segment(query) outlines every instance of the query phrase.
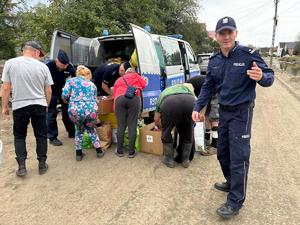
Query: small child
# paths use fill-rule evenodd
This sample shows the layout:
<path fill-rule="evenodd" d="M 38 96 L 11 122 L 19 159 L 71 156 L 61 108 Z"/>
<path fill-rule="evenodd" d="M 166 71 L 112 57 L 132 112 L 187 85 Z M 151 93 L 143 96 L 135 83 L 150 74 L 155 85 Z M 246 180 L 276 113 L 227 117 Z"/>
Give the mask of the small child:
<path fill-rule="evenodd" d="M 84 155 L 82 152 L 82 146 L 84 130 L 86 130 L 89 137 L 97 153 L 97 157 L 100 158 L 104 155 L 104 153 L 100 145 L 100 141 L 96 131 L 94 125 L 97 119 L 98 106 L 97 101 L 97 88 L 90 80 L 92 76 L 90 70 L 86 67 L 82 65 L 78 65 L 76 72 L 76 77 L 67 80 L 62 93 L 62 98 L 65 103 L 69 102 L 68 112 L 70 120 L 75 124 L 76 131 L 75 134 L 76 160 L 81 161 Z"/>

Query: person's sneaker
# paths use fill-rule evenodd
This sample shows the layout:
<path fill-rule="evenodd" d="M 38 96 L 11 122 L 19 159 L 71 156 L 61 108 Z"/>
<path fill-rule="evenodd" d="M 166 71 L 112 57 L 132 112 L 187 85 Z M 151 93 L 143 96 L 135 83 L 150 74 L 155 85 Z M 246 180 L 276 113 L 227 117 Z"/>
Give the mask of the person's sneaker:
<path fill-rule="evenodd" d="M 231 206 L 227 204 L 222 204 L 216 211 L 217 214 L 221 217 L 225 219 L 229 219 L 238 214 L 239 213 L 239 209 L 235 208 L 234 208 Z"/>
<path fill-rule="evenodd" d="M 116 155 L 120 157 L 123 157 L 124 155 L 124 151 L 119 149 L 116 149 L 115 152 Z"/>
<path fill-rule="evenodd" d="M 129 150 L 129 154 L 128 157 L 130 158 L 134 158 L 136 155 L 136 151 L 135 150 L 131 150 L 130 152 Z"/>
<path fill-rule="evenodd" d="M 208 156 L 213 155 L 217 153 L 217 149 L 213 147 L 209 146 L 208 146 L 204 149 L 202 149 L 199 151 L 201 155 L 206 156 Z"/>
<path fill-rule="evenodd" d="M 214 186 L 216 189 L 224 192 L 229 192 L 230 190 L 230 184 L 229 186 L 228 182 L 224 182 L 220 183 L 215 183 Z"/>
<path fill-rule="evenodd" d="M 44 161 L 40 161 L 39 164 L 38 168 L 39 166 L 39 174 L 41 175 L 46 173 L 48 169 L 48 164 Z"/>
<path fill-rule="evenodd" d="M 58 139 L 56 138 L 52 140 L 50 140 L 50 144 L 54 145 L 55 146 L 60 146 L 64 144 Z"/>
<path fill-rule="evenodd" d="M 98 159 L 99 158 L 103 157 L 104 156 L 104 152 L 101 148 L 97 148 L 96 151 Z"/>

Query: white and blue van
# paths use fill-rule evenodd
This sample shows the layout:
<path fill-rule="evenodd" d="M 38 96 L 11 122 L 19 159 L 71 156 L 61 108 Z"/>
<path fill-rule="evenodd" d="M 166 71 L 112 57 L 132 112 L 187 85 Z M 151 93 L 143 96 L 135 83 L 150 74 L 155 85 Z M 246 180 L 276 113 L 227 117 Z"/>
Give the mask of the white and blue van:
<path fill-rule="evenodd" d="M 142 92 L 143 100 L 143 112 L 149 112 L 155 110 L 157 100 L 162 90 L 169 86 L 176 84 L 183 83 L 189 78 L 200 75 L 200 69 L 195 55 L 189 43 L 180 39 L 167 36 L 151 34 L 144 29 L 131 23 L 130 25 L 132 33 L 125 34 L 104 36 L 93 38 L 78 37 L 78 36 L 59 30 L 54 31 L 51 44 L 50 59 L 54 59 L 57 55 L 59 49 L 63 49 L 69 56 L 71 61 L 74 66 L 82 64 L 89 67 L 92 71 L 100 64 L 106 62 L 108 58 L 120 57 L 124 60 L 129 60 L 132 53 L 136 48 L 138 63 L 138 71 L 142 76 L 146 77 L 148 85 Z"/>

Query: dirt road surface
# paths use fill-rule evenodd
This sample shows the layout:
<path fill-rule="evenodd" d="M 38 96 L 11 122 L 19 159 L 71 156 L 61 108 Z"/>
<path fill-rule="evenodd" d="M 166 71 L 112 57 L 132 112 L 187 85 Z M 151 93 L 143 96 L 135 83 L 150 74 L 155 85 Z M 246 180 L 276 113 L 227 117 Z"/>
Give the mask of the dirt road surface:
<path fill-rule="evenodd" d="M 197 153 L 196 158 L 187 170 L 179 166 L 173 169 L 166 168 L 161 162 L 161 158 L 156 156 L 141 153 L 134 159 L 116 157 L 113 153 L 113 149 L 109 150 L 103 159 L 97 159 L 93 150 L 86 150 L 87 156 L 81 163 L 75 161 L 73 140 L 69 139 L 64 131 L 60 126 L 60 136 L 65 145 L 61 147 L 49 146 L 48 156 L 49 170 L 44 176 L 38 174 L 35 150 L 35 143 L 31 128 L 28 133 L 27 143 L 29 155 L 27 162 L 28 174 L 23 180 L 15 176 L 16 162 L 14 158 L 14 152 L 12 130 L 12 121 L 7 122 L 1 119 L 1 138 L 4 143 L 4 157 L 0 166 L 0 225 L 40 225 L 45 224 L 52 225 L 84 225 L 109 224 L 113 225 L 130 224 L 173 224 L 187 225 L 192 224 L 206 225 L 225 224 L 250 224 L 295 225 L 300 224 L 300 104 L 279 82 L 275 82 L 272 88 L 257 88 L 258 97 L 256 103 L 252 135 L 252 152 L 248 183 L 247 199 L 239 215 L 229 221 L 224 221 L 217 216 L 215 211 L 218 206 L 225 202 L 226 194 L 216 190 L 212 187 L 215 182 L 224 180 L 221 172 L 216 156 L 200 157 Z"/>

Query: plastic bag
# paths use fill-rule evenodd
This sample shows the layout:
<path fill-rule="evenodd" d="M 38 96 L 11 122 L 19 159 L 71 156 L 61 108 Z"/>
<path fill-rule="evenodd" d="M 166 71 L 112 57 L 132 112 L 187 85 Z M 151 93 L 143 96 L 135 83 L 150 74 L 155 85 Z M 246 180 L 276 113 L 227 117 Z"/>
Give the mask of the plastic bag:
<path fill-rule="evenodd" d="M 96 124 L 96 129 L 98 136 L 100 140 L 101 146 L 101 148 L 105 149 L 105 150 L 109 148 L 112 142 L 112 131 L 111 126 L 109 122 L 103 122 L 99 124 Z"/>
<path fill-rule="evenodd" d="M 89 149 L 93 148 L 92 142 L 91 141 L 86 131 L 84 131 L 82 146 L 83 149 Z"/>
<path fill-rule="evenodd" d="M 136 151 L 140 151 L 140 136 L 139 127 L 137 127 L 137 133 L 135 143 L 135 149 Z M 128 131 L 128 129 L 125 130 L 124 139 L 124 146 L 127 147 L 129 146 Z"/>

